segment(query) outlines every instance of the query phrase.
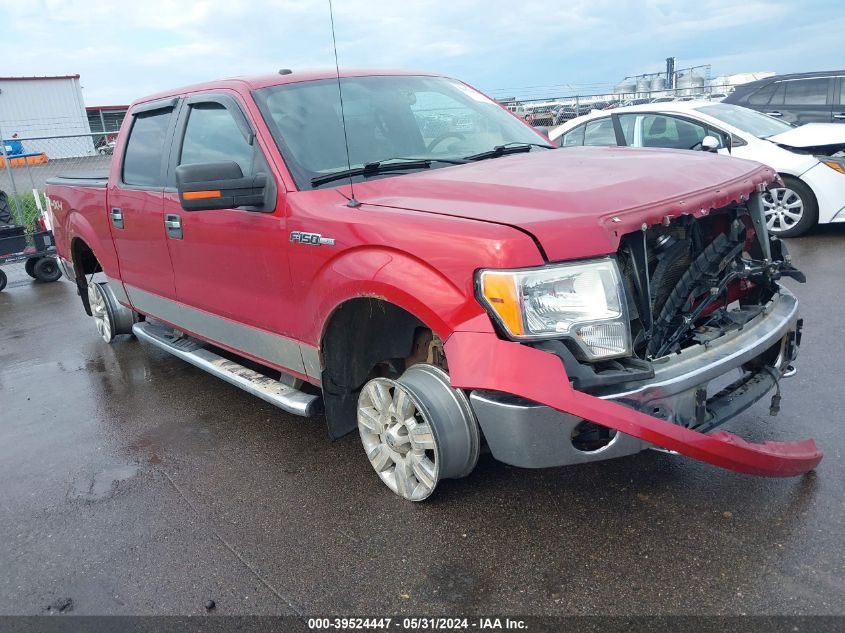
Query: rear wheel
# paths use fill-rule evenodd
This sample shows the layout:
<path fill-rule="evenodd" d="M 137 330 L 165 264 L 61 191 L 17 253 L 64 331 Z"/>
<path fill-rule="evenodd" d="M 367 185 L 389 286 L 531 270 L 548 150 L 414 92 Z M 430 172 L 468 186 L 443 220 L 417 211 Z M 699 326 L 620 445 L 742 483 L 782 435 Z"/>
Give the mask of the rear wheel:
<path fill-rule="evenodd" d="M 772 187 L 763 194 L 764 215 L 769 233 L 781 237 L 795 237 L 801 235 L 814 226 L 818 219 L 818 207 L 816 199 L 811 189 L 801 180 L 787 176 L 783 176 L 784 187 Z"/>
<path fill-rule="evenodd" d="M 25 263 L 25 270 L 28 275 L 33 278 L 36 278 L 34 272 L 34 265 L 38 262 L 40 258 L 36 257 L 32 257 L 27 259 Z"/>
<path fill-rule="evenodd" d="M 56 259 L 52 257 L 43 257 L 36 260 L 33 266 L 32 275 L 34 278 L 43 282 L 54 282 L 59 280 L 62 274 L 61 270 Z"/>
<path fill-rule="evenodd" d="M 441 479 L 464 477 L 470 473 L 478 460 L 480 435 L 474 415 L 464 393 L 451 387 L 448 375 L 440 368 L 426 364 L 412 365 L 399 379 L 375 378 L 365 384 L 358 400 L 358 429 L 367 457 L 382 481 L 396 494 L 412 501 L 422 501 L 430 496 Z"/>
<path fill-rule="evenodd" d="M 133 324 L 139 320 L 139 315 L 117 301 L 107 282 L 98 282 L 90 281 L 87 287 L 87 295 L 91 312 L 97 331 L 106 343 L 112 343 L 119 334 L 131 334 Z"/>
<path fill-rule="evenodd" d="M 7 277 L 5 273 L 1 270 L 0 271 L 0 292 L 4 289 L 7 284 Z"/>

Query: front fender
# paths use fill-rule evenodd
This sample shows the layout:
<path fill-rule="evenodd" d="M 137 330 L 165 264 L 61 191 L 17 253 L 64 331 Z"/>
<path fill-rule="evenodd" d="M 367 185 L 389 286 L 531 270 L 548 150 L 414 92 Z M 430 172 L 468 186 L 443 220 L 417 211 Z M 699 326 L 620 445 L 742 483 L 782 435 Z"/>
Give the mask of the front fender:
<path fill-rule="evenodd" d="M 309 338 L 313 341 L 320 341 L 326 326 L 335 310 L 346 301 L 357 298 L 370 297 L 382 299 L 399 307 L 416 316 L 444 341 L 452 333 L 457 325 L 469 321 L 477 330 L 492 332 L 492 324 L 473 294 L 471 273 L 467 273 L 467 284 L 461 288 L 424 261 L 405 252 L 381 247 L 362 247 L 346 251 L 324 265 L 311 283 L 313 288 L 320 288 L 307 313 L 315 315 L 314 325 Z"/>

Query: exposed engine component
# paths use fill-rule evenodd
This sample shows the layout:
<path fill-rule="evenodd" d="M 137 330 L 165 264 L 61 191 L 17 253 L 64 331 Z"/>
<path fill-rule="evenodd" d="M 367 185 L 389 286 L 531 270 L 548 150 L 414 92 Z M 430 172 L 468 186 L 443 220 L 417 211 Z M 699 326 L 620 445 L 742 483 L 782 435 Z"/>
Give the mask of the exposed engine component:
<path fill-rule="evenodd" d="M 783 276 L 791 276 L 803 282 L 803 275 L 793 268 L 783 243 L 773 237 L 765 243 L 755 235 L 753 216 L 746 205 L 737 205 L 714 211 L 703 217 L 682 216 L 667 225 L 647 227 L 640 233 L 627 235 L 623 238 L 618 255 L 627 288 L 635 355 L 645 361 L 658 358 L 696 344 L 705 344 L 731 329 L 738 328 L 761 311 L 777 290 L 776 280 Z"/>

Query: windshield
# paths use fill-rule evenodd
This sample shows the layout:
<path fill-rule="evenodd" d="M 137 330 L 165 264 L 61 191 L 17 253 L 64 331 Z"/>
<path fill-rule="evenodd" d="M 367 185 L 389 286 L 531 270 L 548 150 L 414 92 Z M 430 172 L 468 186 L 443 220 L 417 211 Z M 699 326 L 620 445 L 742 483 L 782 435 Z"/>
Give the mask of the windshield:
<path fill-rule="evenodd" d="M 789 124 L 753 110 L 739 106 L 719 103 L 695 108 L 699 111 L 715 118 L 740 130 L 759 138 L 764 138 L 785 132 L 793 127 Z"/>
<path fill-rule="evenodd" d="M 501 145 L 517 143 L 540 143 L 544 141 L 532 129 L 491 100 L 455 80 L 439 77 L 413 76 L 371 76 L 341 79 L 343 103 L 349 152 L 349 164 L 347 158 L 337 79 L 330 79 L 280 85 L 258 90 L 253 95 L 299 188 L 312 190 L 312 179 L 335 172 L 397 158 L 458 159 L 490 150 Z M 398 174 L 393 171 L 377 175 L 383 177 Z M 431 163 L 432 168 L 448 165 L 444 163 Z M 369 176 L 357 175 L 351 179 L 357 181 Z"/>

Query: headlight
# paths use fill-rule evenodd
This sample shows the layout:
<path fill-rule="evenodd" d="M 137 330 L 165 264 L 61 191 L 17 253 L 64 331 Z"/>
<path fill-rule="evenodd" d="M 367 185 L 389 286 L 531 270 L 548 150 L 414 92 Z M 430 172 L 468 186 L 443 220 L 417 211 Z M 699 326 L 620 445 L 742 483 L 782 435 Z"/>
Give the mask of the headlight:
<path fill-rule="evenodd" d="M 480 270 L 477 277 L 479 299 L 509 336 L 518 340 L 532 340 L 567 337 L 576 341 L 585 359 L 594 360 L 625 356 L 631 354 L 630 329 L 622 284 L 616 261 L 610 258 L 552 265 L 539 268 L 511 270 Z"/>
<path fill-rule="evenodd" d="M 845 158 L 832 158 L 825 156 L 817 156 L 816 158 L 821 162 L 827 166 L 842 174 L 845 174 Z"/>

